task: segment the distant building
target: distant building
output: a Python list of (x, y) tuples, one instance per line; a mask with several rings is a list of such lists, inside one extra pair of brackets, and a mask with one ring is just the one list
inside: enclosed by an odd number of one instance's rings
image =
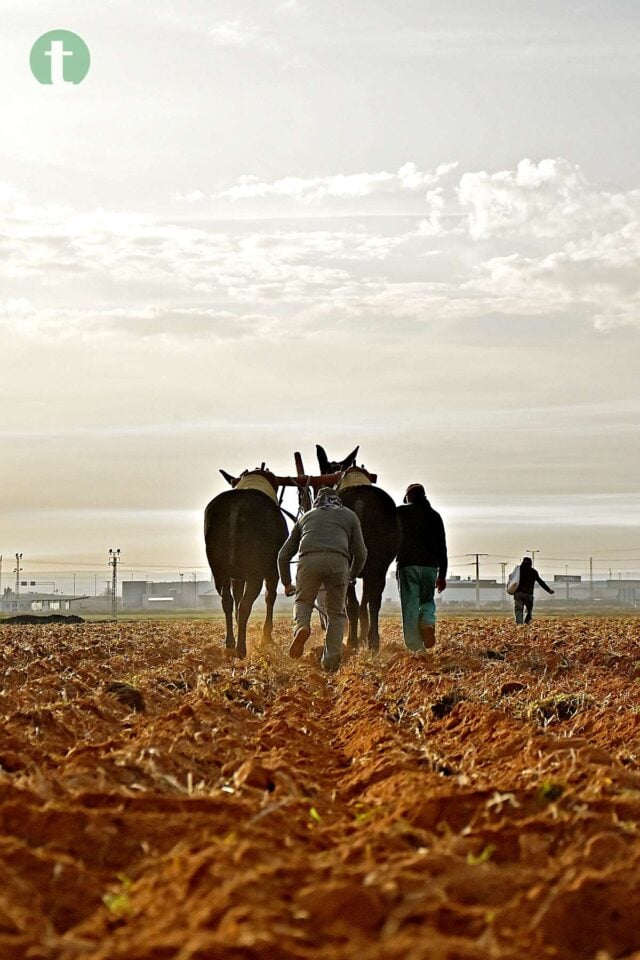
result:
[[(535, 591), (535, 605), (581, 607), (593, 605), (634, 608), (640, 607), (640, 580), (595, 580), (591, 582), (582, 578), (564, 576), (545, 581), (556, 591), (552, 596), (538, 586)], [(450, 576), (447, 580), (447, 589), (441, 595), (435, 594), (438, 605), (453, 612), (457, 608), (476, 608), (476, 580)], [(481, 579), (479, 583), (479, 607), (506, 607), (513, 604), (513, 599), (508, 595), (502, 583), (494, 579)], [(397, 599), (396, 579), (389, 576), (385, 590), (385, 598)]]
[[(477, 596), (475, 579), (463, 580), (459, 577), (447, 577), (447, 589), (438, 597), (438, 602), (444, 607), (475, 607)], [(495, 606), (501, 603), (505, 595), (503, 585), (494, 579), (480, 579), (479, 584), (479, 600), (480, 606)]]
[(561, 579), (554, 579), (553, 588), (556, 592), (552, 597), (542, 590), (536, 590), (536, 603), (539, 599), (546, 604), (551, 603), (562, 603), (580, 606), (595, 604), (626, 607), (640, 607), (640, 580), (609, 580)]
[(33, 613), (68, 613), (72, 611), (72, 604), (88, 599), (88, 595), (67, 595), (59, 593), (21, 592), (17, 594), (8, 587), (2, 595), (0, 603), (0, 611), (4, 614)]
[(220, 599), (210, 581), (183, 580), (168, 582), (160, 582), (136, 580), (122, 580), (122, 610), (171, 610), (220, 609)]

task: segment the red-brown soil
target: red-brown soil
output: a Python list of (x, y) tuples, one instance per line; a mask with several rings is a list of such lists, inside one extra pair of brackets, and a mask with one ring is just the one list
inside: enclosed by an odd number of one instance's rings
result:
[(385, 621), (381, 656), (357, 654), (334, 677), (322, 674), (313, 649), (298, 663), (285, 657), (290, 625), (277, 623), (275, 646), (260, 649), (254, 627), (247, 662), (225, 660), (220, 622), (169, 622), (2, 627), (0, 638), (2, 732), (0, 738), (0, 957), (4, 960), (379, 960), (520, 960), (525, 957), (588, 960), (640, 957), (640, 871), (640, 619), (544, 620), (519, 630), (506, 620), (443, 620), (436, 651), (422, 658), (405, 654), (396, 621)]

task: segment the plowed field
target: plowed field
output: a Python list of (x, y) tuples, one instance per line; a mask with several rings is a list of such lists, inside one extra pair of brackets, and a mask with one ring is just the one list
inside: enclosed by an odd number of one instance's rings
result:
[(225, 660), (220, 621), (0, 627), (2, 733), (0, 737), (0, 957), (4, 960), (250, 960), (404, 960), (640, 957), (640, 872), (640, 620), (543, 620), (521, 630), (505, 620), (442, 620), (437, 650), (426, 657), (405, 654), (396, 621), (384, 621), (381, 656), (356, 655), (333, 677), (319, 669), (312, 639), (305, 659), (292, 663), (283, 653), (289, 640), (289, 623), (277, 623), (275, 647), (259, 648), (254, 627), (247, 662)]

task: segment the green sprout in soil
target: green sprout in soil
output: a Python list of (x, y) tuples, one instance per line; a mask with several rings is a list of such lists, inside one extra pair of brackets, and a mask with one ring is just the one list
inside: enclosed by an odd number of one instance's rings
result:
[(116, 891), (109, 891), (103, 895), (102, 899), (105, 906), (112, 915), (118, 918), (130, 916), (132, 912), (132, 905), (129, 893), (133, 881), (126, 874), (118, 873), (117, 877), (121, 885), (120, 890)]
[(565, 789), (563, 785), (555, 782), (545, 780), (540, 783), (537, 790), (536, 797), (539, 804), (554, 802), (560, 798), (563, 794)]
[(496, 850), (495, 844), (488, 843), (480, 853), (476, 855), (471, 852), (467, 853), (467, 863), (470, 865), (479, 865), (487, 862)]

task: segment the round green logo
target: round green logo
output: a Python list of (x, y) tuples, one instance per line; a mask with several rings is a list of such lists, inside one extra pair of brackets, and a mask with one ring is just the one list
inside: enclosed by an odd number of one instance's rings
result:
[(42, 35), (33, 45), (30, 55), (30, 67), (35, 78), (42, 84), (65, 85), (79, 84), (87, 75), (90, 64), (90, 55), (88, 47), (82, 38), (73, 32), (59, 29), (50, 31)]

